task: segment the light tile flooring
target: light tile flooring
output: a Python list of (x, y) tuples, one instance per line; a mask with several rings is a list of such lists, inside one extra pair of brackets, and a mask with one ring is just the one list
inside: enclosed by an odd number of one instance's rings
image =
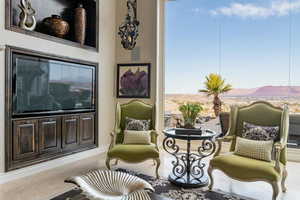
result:
[[(49, 200), (50, 198), (69, 190), (74, 186), (63, 182), (66, 177), (77, 175), (85, 172), (91, 169), (100, 168), (104, 168), (105, 155), (100, 155), (102, 156), (93, 157), (61, 167), (37, 174), (33, 176), (17, 180), (6, 184), (0, 185), (0, 200)], [(220, 172), (215, 170), (214, 174), (215, 180), (215, 189), (220, 189), (226, 192), (230, 192), (260, 200), (270, 200), (272, 191), (270, 186), (266, 183), (261, 182), (251, 183), (245, 183), (232, 180)], [(289, 162), (288, 167), (289, 175), (287, 180), (288, 192), (280, 196), (279, 200), (300, 200), (300, 163), (295, 163)], [(154, 175), (154, 169), (153, 162), (149, 161), (140, 164), (136, 164), (132, 165), (119, 162), (119, 165), (114, 167), (121, 167), (138, 171), (150, 175)], [(167, 177), (172, 165), (170, 164), (171, 158), (166, 154), (162, 152), (162, 164), (160, 168), (160, 176)]]

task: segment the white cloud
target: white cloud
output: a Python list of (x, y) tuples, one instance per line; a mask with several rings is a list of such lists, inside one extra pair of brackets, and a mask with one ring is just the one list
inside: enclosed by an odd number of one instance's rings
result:
[(192, 11), (196, 13), (200, 12), (200, 8), (193, 8)]
[(299, 12), (300, 10), (300, 0), (297, 0), (289, 2), (288, 0), (277, 0), (272, 2), (269, 6), (265, 7), (253, 4), (247, 3), (248, 4), (237, 3), (233, 3), (228, 7), (222, 7), (211, 11), (211, 14), (215, 15), (236, 16), (244, 18), (265, 18), (273, 16), (284, 16), (288, 15), (290, 10), (293, 12)]
[(194, 13), (199, 14), (197, 13), (202, 13), (204, 10), (200, 8), (193, 8), (192, 11)]

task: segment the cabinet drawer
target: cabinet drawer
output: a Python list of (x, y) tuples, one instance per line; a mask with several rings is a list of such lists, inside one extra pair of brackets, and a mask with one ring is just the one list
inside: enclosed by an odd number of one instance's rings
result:
[(26, 161), (26, 159), (32, 159), (36, 157), (39, 153), (38, 144), (38, 137), (37, 124), (38, 124), (37, 120), (20, 120), (18, 121), (14, 121), (13, 124), (13, 160), (22, 160)]
[(39, 122), (39, 149), (41, 154), (45, 154), (59, 152), (61, 151), (61, 119), (62, 118), (59, 117), (55, 118), (50, 118), (40, 119)]
[(79, 118), (81, 118), (77, 115), (70, 115), (72, 116), (67, 116), (63, 117), (62, 122), (62, 145), (63, 149), (71, 149), (76, 148), (79, 146), (80, 142), (79, 133), (80, 135), (79, 124)]
[(80, 116), (80, 144), (82, 145), (95, 144), (95, 129), (94, 114), (84, 114)]

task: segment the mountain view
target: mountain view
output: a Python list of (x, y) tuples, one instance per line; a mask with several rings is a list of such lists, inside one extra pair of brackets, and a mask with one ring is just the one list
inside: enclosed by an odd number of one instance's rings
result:
[(299, 96), (300, 98), (300, 86), (263, 86), (263, 87), (247, 89), (234, 89), (226, 94), (224, 95), (227, 96), (240, 96), (259, 97), (297, 97)]
[[(300, 112), (300, 86), (264, 86), (262, 87), (246, 89), (234, 89), (227, 93), (221, 96), (223, 112), (224, 111), (228, 112), (230, 110), (230, 106), (235, 104), (240, 105), (247, 105), (255, 101), (267, 101), (271, 103), (276, 106), (282, 107), (285, 103), (288, 105), (291, 113), (296, 113)], [(213, 97), (208, 97), (202, 93), (196, 94), (166, 94), (165, 99), (165, 113), (175, 115), (180, 114), (178, 107), (181, 104), (185, 102), (198, 102), (202, 104), (203, 110), (201, 114), (203, 116), (209, 116), (213, 117), (214, 115), (212, 107)]]

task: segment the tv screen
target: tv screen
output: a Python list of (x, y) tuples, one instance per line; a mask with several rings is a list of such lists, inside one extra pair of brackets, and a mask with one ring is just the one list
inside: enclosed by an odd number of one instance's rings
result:
[(93, 66), (78, 64), (29, 56), (15, 53), (13, 56), (13, 114), (21, 114), (41, 112), (60, 112), (75, 110), (90, 110), (95, 108), (94, 99), (95, 66)]

